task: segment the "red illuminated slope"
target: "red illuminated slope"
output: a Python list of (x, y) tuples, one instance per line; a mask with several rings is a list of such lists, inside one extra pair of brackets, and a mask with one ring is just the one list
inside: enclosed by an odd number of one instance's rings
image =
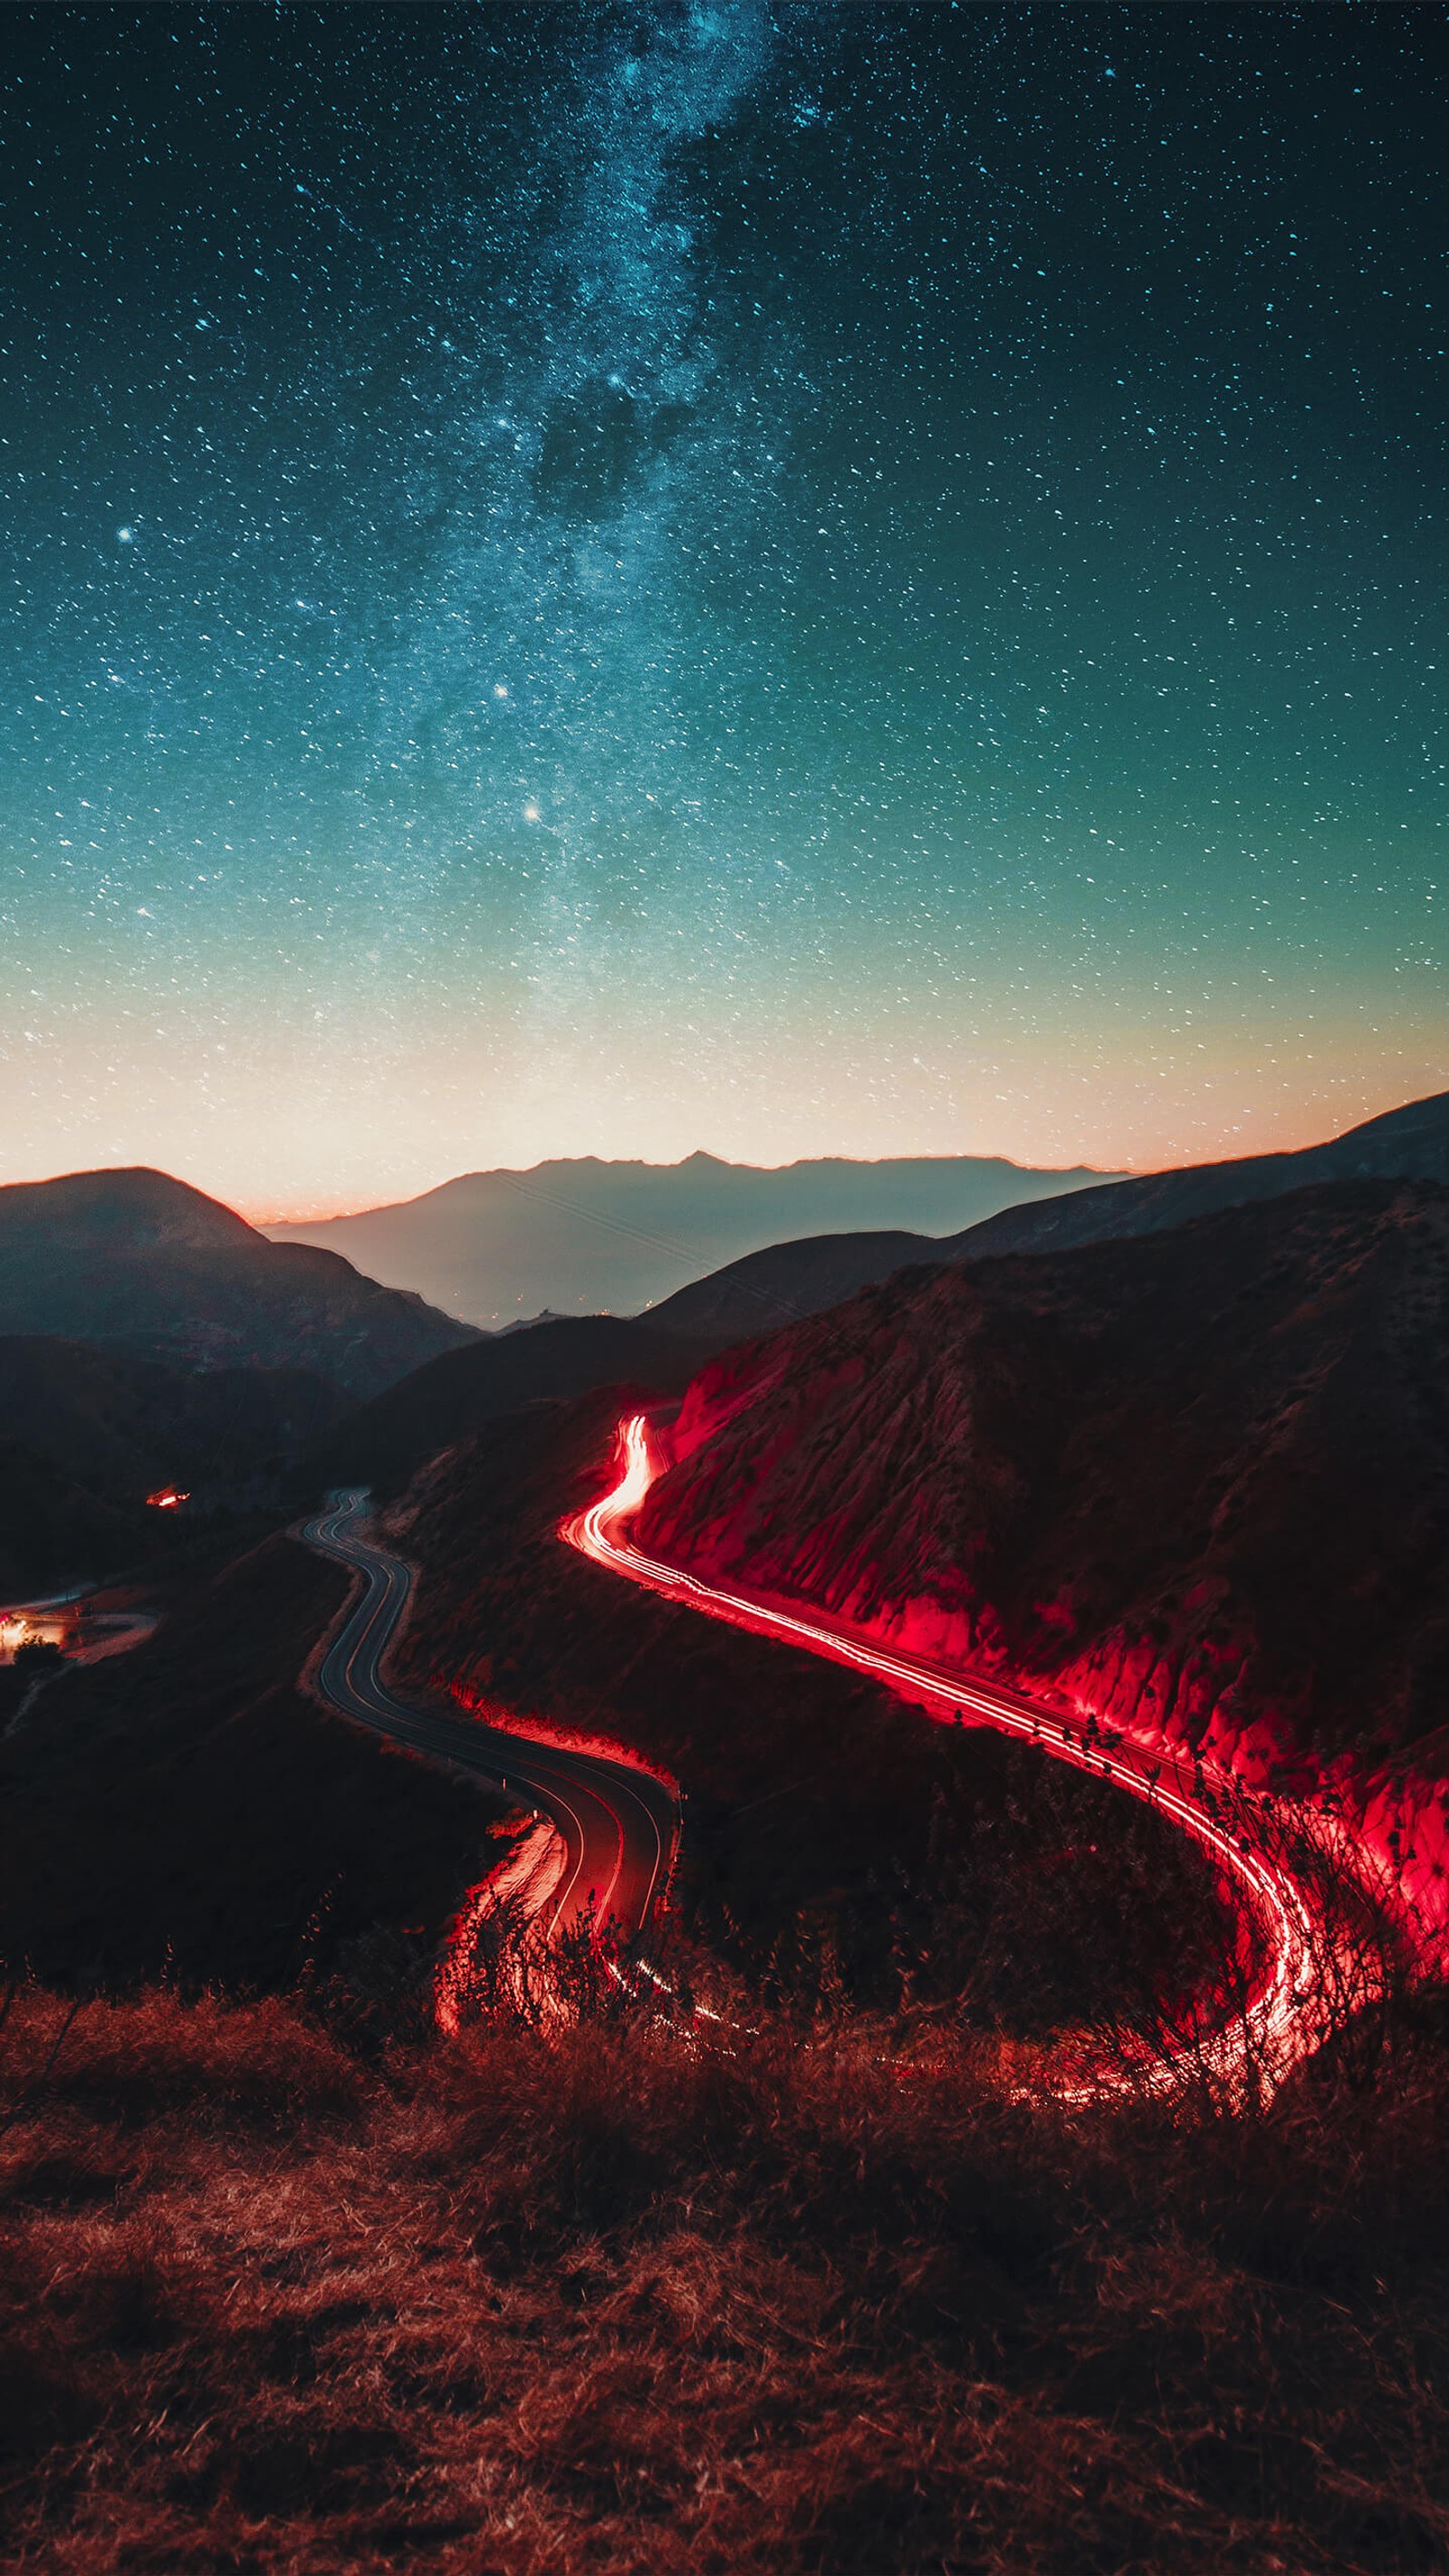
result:
[(561, 1523), (559, 1536), (602, 1567), (717, 1618), (855, 1666), (946, 1720), (961, 1714), (1036, 1744), (1045, 1754), (1113, 1780), (1129, 1793), (1155, 1804), (1196, 1839), (1235, 1881), (1261, 1932), (1263, 1966), (1246, 2010), (1199, 2054), (1222, 2080), (1240, 2083), (1252, 2069), (1271, 2087), (1314, 2044), (1325, 2022), (1312, 1921), (1305, 1896), (1290, 1870), (1271, 1853), (1270, 1802), (1257, 1802), (1265, 1831), (1257, 1838), (1246, 1826), (1242, 1799), (1228, 1780), (1117, 1740), (1110, 1751), (1096, 1749), (1056, 1711), (970, 1674), (902, 1654), (828, 1618), (717, 1586), (633, 1546), (629, 1529), (663, 1466), (642, 1414), (621, 1424), (618, 1477), (611, 1490), (589, 1509)]

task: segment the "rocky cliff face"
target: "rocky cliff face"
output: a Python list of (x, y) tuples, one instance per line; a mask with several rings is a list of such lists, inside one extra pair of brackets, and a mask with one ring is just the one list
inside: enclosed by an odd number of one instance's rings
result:
[(904, 1274), (828, 1313), (722, 1356), (693, 1383), (675, 1435), (678, 1463), (653, 1491), (640, 1528), (645, 1545), (756, 1590), (813, 1602), (926, 1654), (1010, 1675), (1154, 1739), (1205, 1749), (1256, 1779), (1353, 1780), (1360, 1806), (1377, 1800), (1385, 1852), (1430, 1873), (1444, 1862), (1437, 1786), (1449, 1715), (1449, 1190), (1372, 1180), (1319, 1187), (1141, 1240)]

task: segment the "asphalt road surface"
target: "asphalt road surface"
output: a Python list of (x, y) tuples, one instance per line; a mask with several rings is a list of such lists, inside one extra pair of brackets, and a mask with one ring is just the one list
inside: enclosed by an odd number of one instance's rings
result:
[(549, 1897), (544, 1932), (553, 1939), (585, 1922), (612, 1923), (628, 1938), (643, 1930), (664, 1893), (679, 1817), (672, 1791), (650, 1774), (620, 1762), (556, 1748), (436, 1706), (398, 1698), (384, 1678), (382, 1660), (408, 1600), (413, 1578), (409, 1567), (366, 1534), (369, 1496), (351, 1491), (301, 1527), (305, 1542), (360, 1574), (363, 1586), (323, 1656), (317, 1675), (318, 1689), (341, 1713), (425, 1754), (453, 1763), (498, 1784), (551, 1819), (565, 1843), (566, 1865)]
[(1252, 2073), (1271, 2088), (1321, 2036), (1328, 2004), (1321, 1986), (1332, 1965), (1303, 1889), (1281, 1856), (1269, 1800), (1254, 1800), (1229, 1778), (1112, 1733), (1110, 1741), (1021, 1694), (903, 1653), (820, 1612), (803, 1612), (709, 1584), (680, 1567), (642, 1553), (631, 1541), (632, 1522), (662, 1466), (643, 1413), (620, 1423), (617, 1482), (592, 1508), (561, 1523), (558, 1535), (591, 1559), (628, 1579), (739, 1627), (805, 1648), (870, 1673), (941, 1718), (962, 1717), (1026, 1739), (1044, 1754), (1104, 1777), (1151, 1804), (1193, 1836), (1228, 1873), (1260, 1931), (1260, 1966), (1250, 1993), (1209, 2040), (1195, 2043), (1193, 2057), (1231, 2085)]

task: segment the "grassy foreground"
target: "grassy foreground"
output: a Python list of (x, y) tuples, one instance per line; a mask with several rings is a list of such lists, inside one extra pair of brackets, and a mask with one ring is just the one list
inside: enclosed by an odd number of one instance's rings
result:
[(0, 2512), (6, 2565), (61, 2572), (183, 2569), (193, 2576), (420, 2566), (462, 2576), (961, 2576), (1098, 2571), (1431, 2571), (1449, 2561), (1449, 2215), (1441, 2164), (1449, 2058), (1436, 2008), (1422, 1999), (1261, 2116), (1230, 2121), (1191, 2103), (1073, 2117), (1003, 2101), (969, 2065), (903, 2073), (857, 2021), (800, 2029), (765, 2015), (711, 2046), (626, 2020), (539, 2031), (496, 2017), (455, 2042), (346, 2040), (345, 2025), (284, 1999), (232, 2006), (158, 1991), (77, 2005), (22, 1987), (0, 2032), (3, 2332), (0, 2336)]

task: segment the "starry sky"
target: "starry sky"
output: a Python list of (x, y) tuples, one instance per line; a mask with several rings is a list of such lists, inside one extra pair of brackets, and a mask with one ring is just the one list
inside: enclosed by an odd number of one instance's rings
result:
[(0, 770), (0, 1179), (108, 1162), (156, 1162), (258, 1214), (314, 1214), (417, 1192), (459, 1170), (572, 1155), (735, 1158), (970, 1152), (1134, 1168), (1305, 1142), (1449, 1081), (1444, 928), (1444, 36), (1438, 9), (1363, 5), (796, 5), (790, 0), (631, 5), (172, 6), (11, 6), (6, 11), (1, 460), (7, 492)]

